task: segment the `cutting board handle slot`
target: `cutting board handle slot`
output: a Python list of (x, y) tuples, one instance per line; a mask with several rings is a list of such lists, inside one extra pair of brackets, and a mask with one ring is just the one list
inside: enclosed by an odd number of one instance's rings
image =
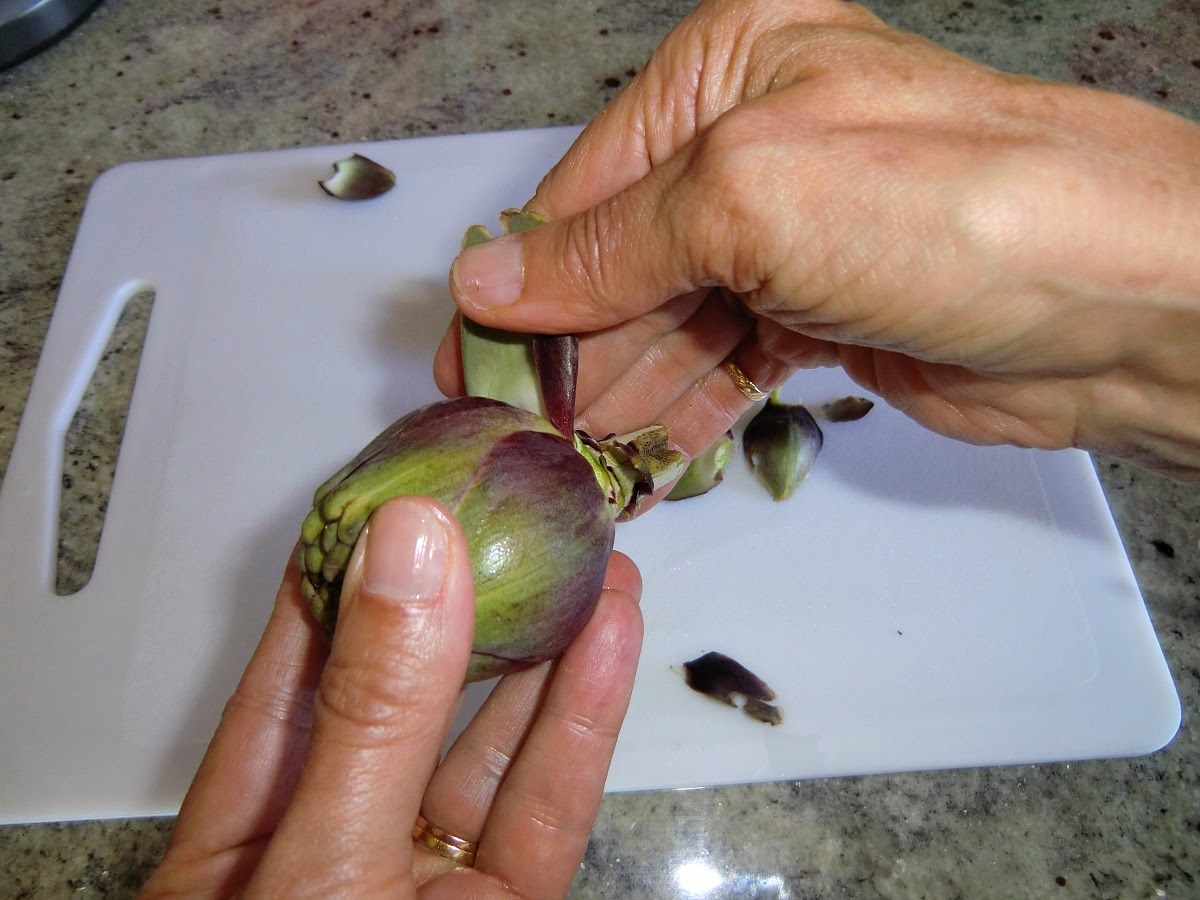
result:
[[(93, 347), (92, 371), (87, 381), (76, 386), (74, 407), (65, 403), (57, 452), (61, 453), (60, 488), (56, 526), (55, 595), (72, 596), (86, 586), (93, 572), (120, 449), (155, 298), (155, 289), (141, 283), (125, 287), (109, 310), (110, 320), (98, 331)], [(64, 539), (64, 534), (73, 536), (69, 545)], [(99, 341), (106, 340), (102, 350)]]

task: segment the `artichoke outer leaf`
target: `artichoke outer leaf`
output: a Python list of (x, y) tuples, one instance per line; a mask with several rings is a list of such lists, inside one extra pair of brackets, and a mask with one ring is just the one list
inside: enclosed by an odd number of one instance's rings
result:
[(741, 708), (745, 714), (758, 721), (775, 726), (783, 723), (783, 710), (769, 702), (776, 699), (775, 691), (758, 676), (737, 661), (717, 651), (712, 651), (682, 665), (686, 683), (691, 688), (731, 707), (737, 707), (736, 697), (741, 697), (743, 701)]
[(823, 404), (820, 410), (822, 417), (827, 421), (834, 423), (856, 421), (868, 414), (875, 405), (873, 401), (867, 398), (859, 396), (849, 396)]
[(531, 347), (541, 401), (547, 418), (566, 438), (574, 433), (576, 395), (578, 372), (579, 342), (576, 334), (562, 335), (534, 335)]
[(462, 315), (460, 319), (460, 347), (466, 393), (471, 396), (484, 397), (504, 402), (549, 418), (542, 396), (534, 350), (534, 335), (506, 331), (482, 325)]

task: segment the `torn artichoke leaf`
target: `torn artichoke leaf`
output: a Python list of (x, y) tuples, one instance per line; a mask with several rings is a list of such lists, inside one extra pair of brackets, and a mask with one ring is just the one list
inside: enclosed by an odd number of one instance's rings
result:
[(731, 707), (738, 707), (738, 698), (742, 699), (741, 709), (744, 713), (758, 721), (773, 725), (782, 724), (784, 711), (770, 702), (776, 699), (776, 693), (763, 680), (737, 661), (719, 651), (710, 651), (695, 659), (684, 663), (682, 667), (685, 683), (694, 690)]
[(679, 478), (685, 470), (687, 462), (683, 454), (670, 446), (666, 429), (660, 425), (653, 425), (623, 435), (597, 440), (581, 431), (575, 433), (573, 439), (575, 448), (591, 466), (598, 482), (612, 504), (618, 509), (617, 522), (629, 521), (644, 512), (654, 492)]
[(773, 726), (783, 724), (783, 712), (780, 707), (752, 698), (748, 698), (742, 708), (745, 714), (759, 721)]
[(509, 332), (479, 324), (463, 316), (460, 323), (460, 348), (466, 393), (471, 396), (483, 397), (504, 402), (547, 418), (536, 367), (532, 335)]
[(684, 473), (664, 499), (668, 501), (676, 501), (693, 498), (707, 493), (722, 482), (729, 457), (734, 446), (734, 437), (732, 431), (726, 431), (724, 435), (715, 442), (704, 452), (690, 461)]
[(328, 178), (317, 183), (328, 194), (337, 199), (354, 201), (372, 199), (388, 192), (395, 186), (396, 180), (394, 173), (382, 165), (358, 153), (333, 163), (334, 174)]
[(874, 401), (860, 396), (849, 396), (823, 404), (820, 408), (820, 415), (826, 421), (833, 423), (856, 421), (868, 414), (874, 406)]

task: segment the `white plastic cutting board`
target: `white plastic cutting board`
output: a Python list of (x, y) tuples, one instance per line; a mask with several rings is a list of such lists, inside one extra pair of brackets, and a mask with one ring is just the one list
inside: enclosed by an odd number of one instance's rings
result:
[[(154, 814), (174, 812), (260, 630), (313, 488), (389, 421), (438, 396), (429, 373), (431, 355), (451, 311), (445, 277), (464, 227), (524, 201), (576, 132), (556, 129), (133, 164), (105, 173), (89, 198), (0, 497), (0, 822)], [(968, 447), (937, 438), (881, 404), (862, 422), (829, 426), (818, 466), (790, 503), (773, 504), (736, 459), (720, 490), (619, 527), (618, 542), (644, 569), (647, 634), (637, 688), (608, 783), (615, 790), (1138, 754), (1169, 742), (1180, 721), (1178, 698), (1087, 456)], [(147, 285), (157, 294), (92, 581), (72, 598), (52, 590), (63, 435), (125, 299)], [(772, 729), (688, 690), (672, 667), (712, 648), (740, 659), (778, 690), (787, 721)], [(381, 199), (359, 204), (333, 201), (315, 186), (352, 149), (394, 169), (399, 186)], [(785, 390), (790, 400), (824, 401), (854, 390), (840, 372), (798, 375)]]

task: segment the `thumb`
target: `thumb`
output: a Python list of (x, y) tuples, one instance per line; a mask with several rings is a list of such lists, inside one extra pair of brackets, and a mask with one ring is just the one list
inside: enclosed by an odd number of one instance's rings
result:
[(446, 508), (426, 498), (401, 497), (376, 509), (357, 545), (347, 574), (332, 648), (318, 687), (309, 755), (291, 806), (284, 816), (259, 874), (267, 885), (293, 880), (329, 877), (355, 884), (392, 888), (411, 875), (411, 831), (426, 786), (455, 713), (472, 642), (474, 611), (471, 566), (463, 533)]
[(700, 224), (714, 220), (705, 210), (714, 203), (685, 178), (686, 160), (676, 157), (610, 198), (578, 214), (465, 249), (453, 263), (450, 276), (451, 293), (463, 313), (479, 323), (509, 330), (560, 333), (594, 331), (637, 317), (690, 290), (723, 282), (707, 274), (725, 267), (714, 265), (716, 254), (728, 256), (713, 228)]

